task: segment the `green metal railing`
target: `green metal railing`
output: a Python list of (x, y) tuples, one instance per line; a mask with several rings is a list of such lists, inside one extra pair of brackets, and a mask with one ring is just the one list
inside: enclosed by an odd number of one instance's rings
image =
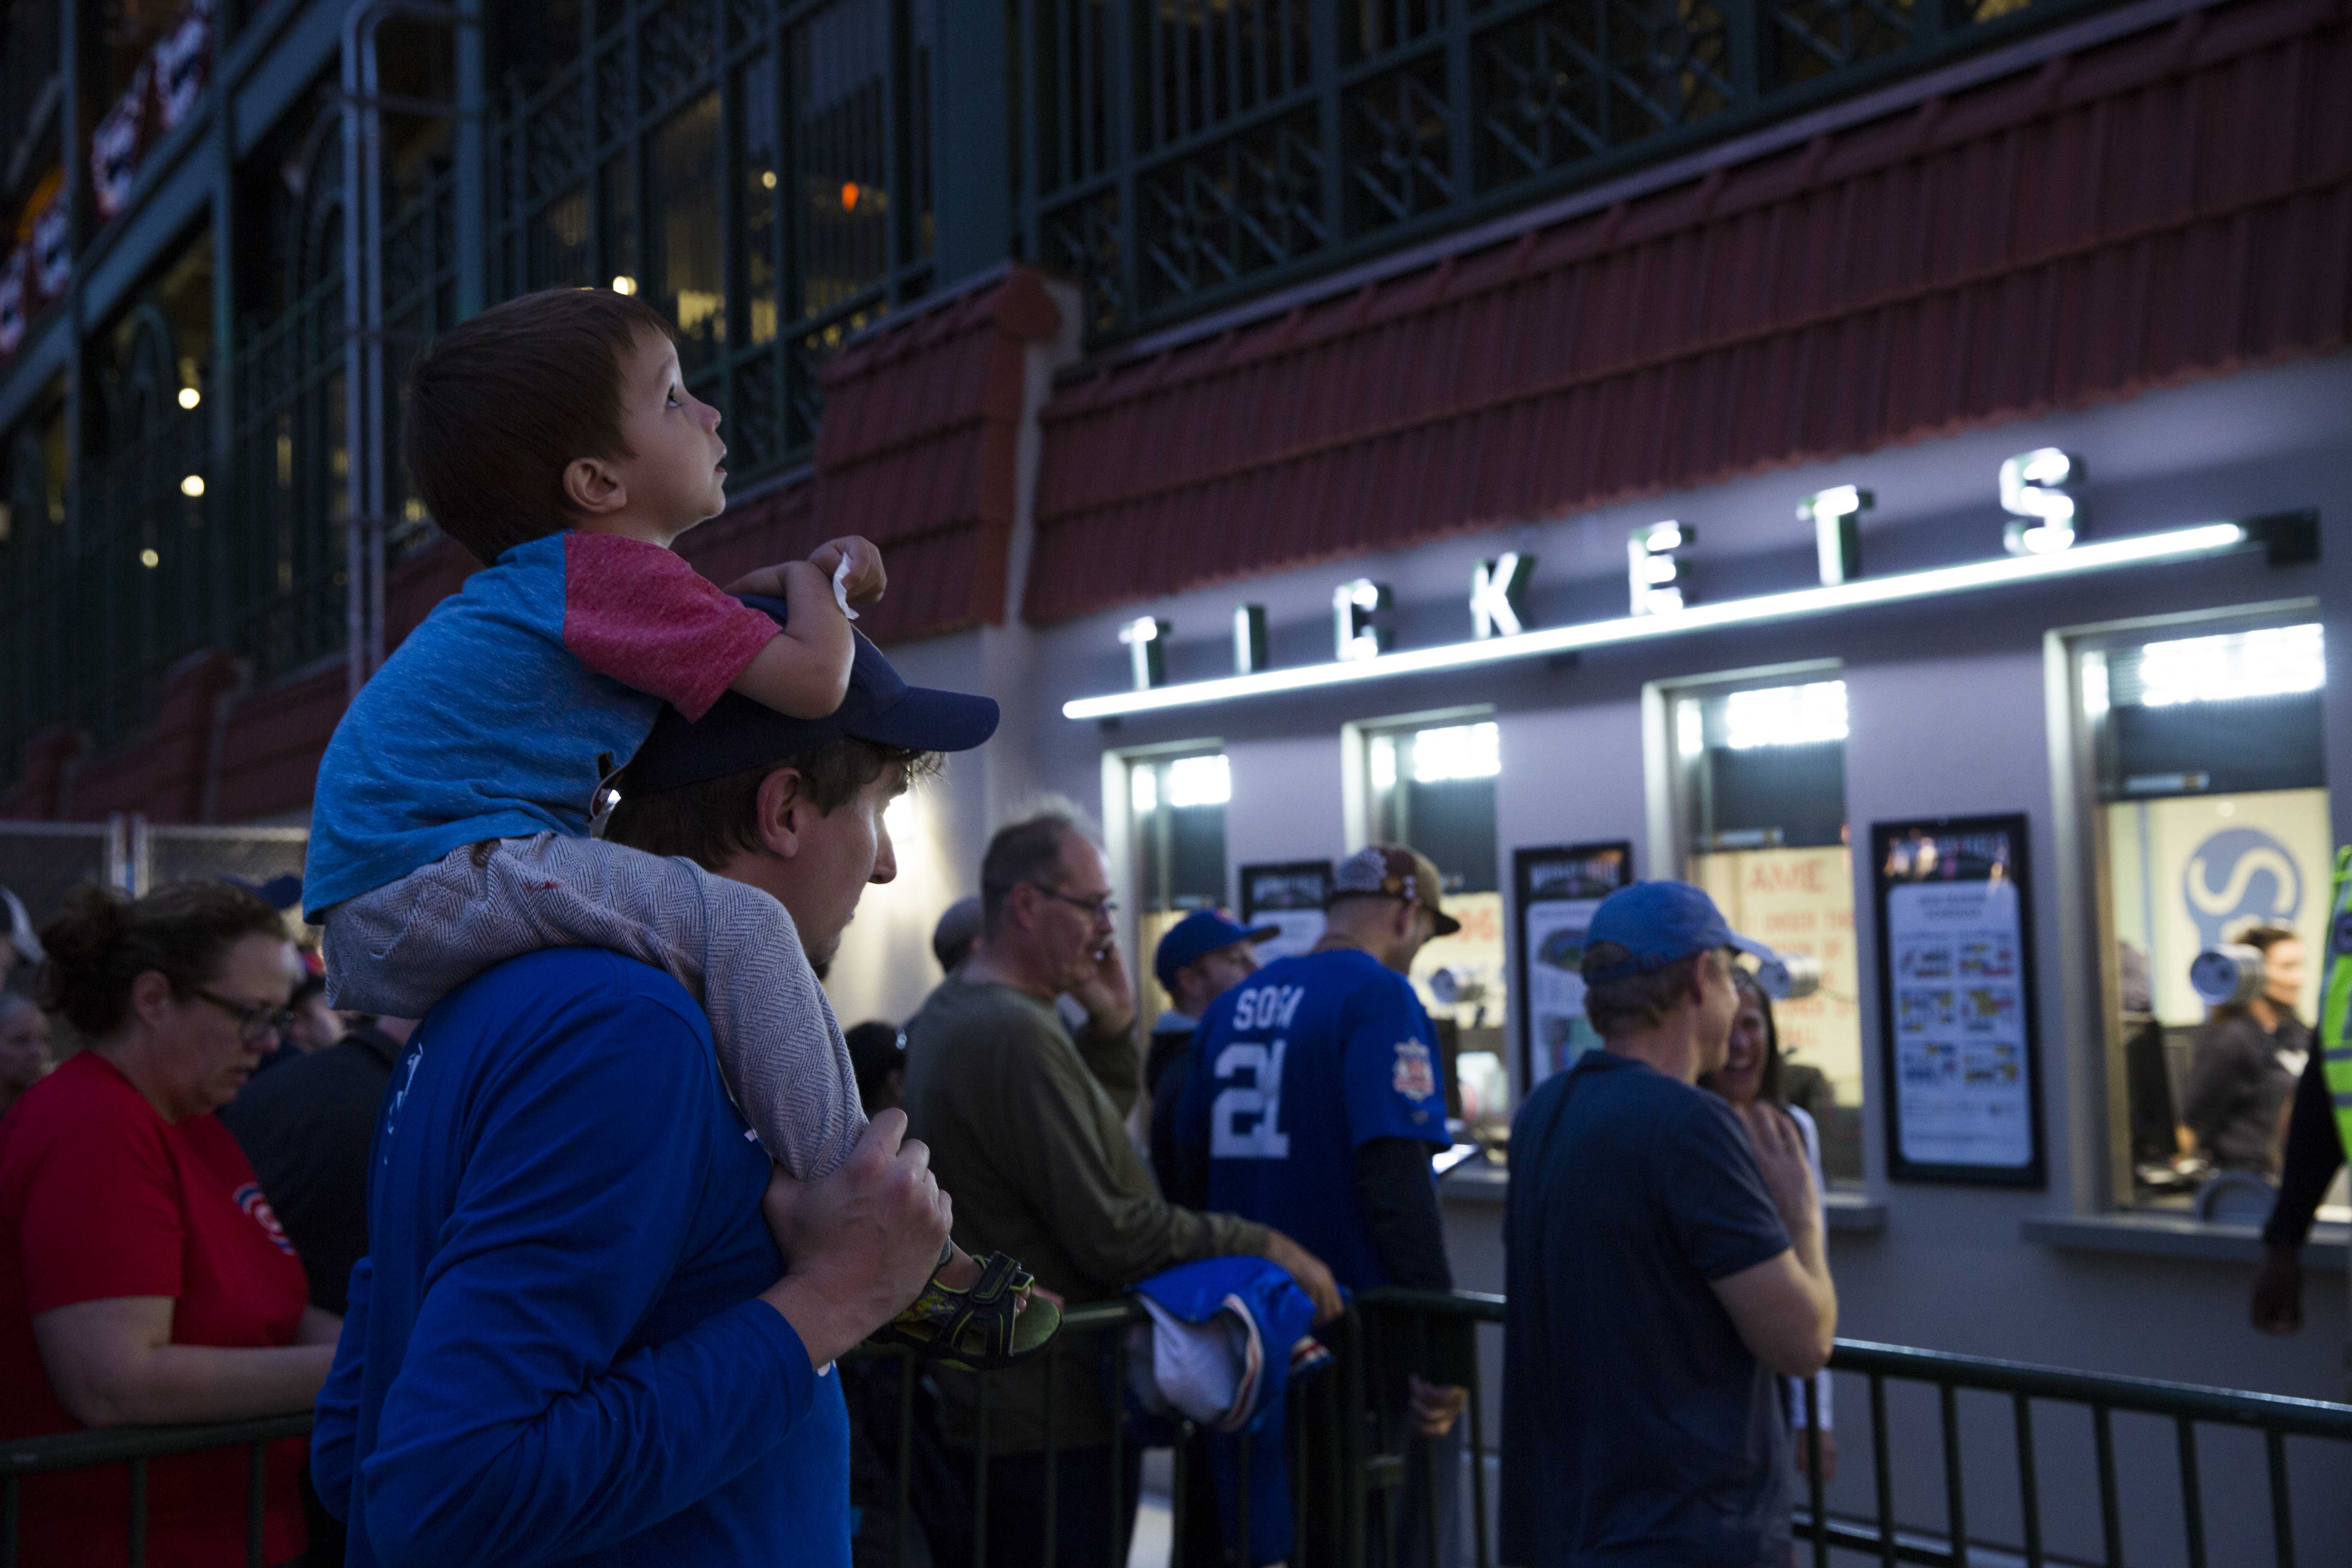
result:
[[(1944, 1568), (1995, 1558), (2030, 1565), (2078, 1563), (2048, 1548), (2036, 1405), (2075, 1406), (2090, 1415), (2101, 1552), (2095, 1562), (2120, 1568), (2126, 1558), (2115, 1417), (2120, 1412), (2171, 1424), (2181, 1528), (2166, 1541), (2194, 1568), (2211, 1562), (2200, 1427), (2235, 1429), (2262, 1438), (2271, 1521), (2268, 1558), (2282, 1568), (2296, 1564), (2288, 1438), (2352, 1444), (2352, 1405), (2053, 1368), (1864, 1342), (1839, 1340), (1831, 1368), (1866, 1384), (1872, 1509), (1862, 1516), (1828, 1509), (1815, 1392), (1808, 1382), (1801, 1442), (1807, 1447), (1807, 1506), (1796, 1511), (1795, 1533), (1817, 1568), (1827, 1568), (1832, 1551)], [(1285, 1432), (1297, 1568), (1391, 1568), (1445, 1561), (1433, 1530), (1417, 1531), (1412, 1553), (1400, 1543), (1405, 1478), (1420, 1470), (1428, 1520), (1442, 1517), (1438, 1466), (1411, 1464), (1402, 1412), (1380, 1394), (1400, 1366), (1466, 1354), (1465, 1455), (1473, 1562), (1492, 1568), (1488, 1427), (1473, 1336), (1503, 1322), (1501, 1296), (1382, 1289), (1366, 1293), (1345, 1318), (1322, 1331), (1338, 1364), (1294, 1393)], [(214, 1426), (99, 1429), (0, 1444), (0, 1568), (15, 1568), (23, 1489), (28, 1479), (100, 1465), (130, 1465), (128, 1534), (132, 1568), (146, 1561), (147, 1466), (157, 1458), (236, 1447), (247, 1450), (247, 1562), (262, 1564), (266, 1445), (309, 1432), (308, 1414)], [(1045, 1467), (1042, 1498), (991, 1499), (990, 1374), (979, 1376), (972, 1444), (957, 1457), (970, 1463), (972, 1568), (985, 1568), (991, 1506), (1036, 1507), (1053, 1520), (1058, 1494), (1055, 1392), (1062, 1379), (1108, 1365), (1109, 1389), (1127, 1386), (1127, 1330), (1146, 1319), (1132, 1300), (1076, 1306), (1045, 1359)], [(2007, 1400), (2011, 1411), (2021, 1542), (1990, 1542), (1967, 1525), (1970, 1499), (1960, 1402), (1962, 1393)], [(898, 1563), (911, 1560), (918, 1379), (898, 1378), (893, 1534)], [(1889, 1384), (1914, 1384), (1934, 1390), (1938, 1455), (1931, 1461), (1897, 1437), (1911, 1429), (1889, 1419)], [(1940, 1470), (1943, 1519), (1932, 1527), (1898, 1522), (1894, 1491), (1898, 1475)], [(1187, 1562), (1189, 1443), (1173, 1447), (1171, 1563)], [(1122, 1494), (1127, 1423), (1110, 1422), (1111, 1519), (1137, 1501)], [(2257, 1544), (2241, 1535), (2220, 1561), (2259, 1562)], [(1060, 1563), (1049, 1530), (1042, 1568), (1096, 1568), (1092, 1563)], [(1238, 1535), (1249, 1540), (1248, 1486), (1239, 1487)], [(1112, 1568), (1123, 1568), (1129, 1546), (1117, 1531)], [(1245, 1479), (1254, 1458), (1244, 1441), (1235, 1460)], [(905, 1351), (857, 1352), (914, 1365)]]
[(30, 1477), (67, 1470), (119, 1464), (130, 1466), (128, 1560), (131, 1568), (142, 1568), (147, 1559), (147, 1470), (152, 1460), (174, 1455), (241, 1447), (247, 1450), (247, 1559), (251, 1568), (263, 1568), (266, 1451), (268, 1443), (308, 1436), (312, 1423), (309, 1412), (232, 1423), (181, 1426), (125, 1426), (88, 1430), (0, 1444), (0, 1568), (16, 1568), (23, 1482)]

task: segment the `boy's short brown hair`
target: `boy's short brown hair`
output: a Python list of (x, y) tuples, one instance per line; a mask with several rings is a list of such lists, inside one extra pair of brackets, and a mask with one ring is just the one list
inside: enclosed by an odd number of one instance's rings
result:
[(436, 338), (413, 365), (404, 426), (404, 457), (418, 493), (440, 528), (487, 565), (513, 546), (563, 531), (575, 521), (562, 487), (564, 469), (577, 458), (631, 456), (621, 432), (621, 378), (625, 357), (645, 331), (675, 336), (661, 314), (635, 298), (591, 288), (537, 291), (495, 306)]

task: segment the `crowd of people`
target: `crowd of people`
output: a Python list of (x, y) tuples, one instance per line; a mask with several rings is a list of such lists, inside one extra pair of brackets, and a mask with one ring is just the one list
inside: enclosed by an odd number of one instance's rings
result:
[[(889, 803), (996, 729), (992, 700), (910, 686), (850, 623), (887, 581), (872, 545), (848, 538), (719, 590), (669, 548), (725, 502), (717, 414), (685, 390), (667, 327), (626, 296), (562, 289), (504, 303), (443, 336), (418, 363), (404, 424), (408, 468), (440, 526), (489, 564), (414, 632), (344, 715), (320, 768), (301, 904), (322, 945), (299, 953), (273, 901), (228, 880), (79, 892), (37, 933), (12, 898), (5, 959), (37, 966), (39, 1000), (0, 1003), (0, 1438), (312, 1411), (313, 1435), (267, 1450), (260, 1554), (268, 1564), (780, 1563), (1124, 1562), (1141, 1491), (1141, 1444), (1109, 1342), (1059, 1334), (1065, 1309), (1143, 1292), (1160, 1343), (1188, 1343), (1177, 1279), (1244, 1307), (1253, 1387), (1308, 1375), (1359, 1292), (1453, 1286), (1432, 1155), (1449, 1143), (1440, 1038), (1408, 975), (1423, 945), (1454, 930), (1439, 867), (1404, 845), (1371, 845), (1339, 863), (1317, 947), (1260, 965), (1256, 931), (1204, 910), (1175, 924), (1151, 957), (1171, 1005), (1143, 1049), (1104, 848), (1080, 812), (1048, 805), (999, 828), (976, 858), (977, 894), (940, 922), (940, 978), (911, 1018), (841, 1030), (820, 983), (867, 889), (896, 879)], [(1738, 956), (1769, 958), (1686, 883), (1642, 882), (1600, 906), (1582, 962), (1597, 1047), (1528, 1097), (1512, 1136), (1501, 1523), (1506, 1563), (1787, 1563), (1797, 1450), (1832, 1465), (1823, 1373), (1837, 1311), (1824, 1252), (1817, 1131), (1788, 1100), (1768, 999)], [(1381, 1525), (1402, 1561), (1460, 1562), (1467, 1340), (1435, 1332), (1376, 1366), (1360, 1419), (1404, 1435), (1401, 1481)], [(1267, 1405), (1227, 1387), (1235, 1422), (1194, 1431), (1182, 1509), (1194, 1562), (1252, 1564), (1328, 1554), (1339, 1501), (1317, 1486), (1293, 1518)], [(234, 1448), (157, 1458), (145, 1468), (146, 1562), (185, 1568), (247, 1560), (247, 1459)], [(23, 1488), (19, 1562), (123, 1563), (131, 1476), (100, 1465)], [(79, 1048), (50, 1066), (52, 1016)], [(1306, 1455), (1354, 1434), (1302, 1429)]]
[[(0, 1373), (19, 1434), (125, 1422), (220, 1421), (319, 1402), (317, 1447), (272, 1448), (264, 1545), (269, 1562), (356, 1560), (342, 1523), (372, 1489), (399, 1508), (397, 1534), (457, 1561), (518, 1561), (534, 1542), (640, 1541), (685, 1495), (698, 1561), (752, 1560), (708, 1549), (793, 1499), (794, 1530), (837, 1528), (855, 1559), (940, 1563), (965, 1560), (974, 1541), (975, 1379), (876, 1358), (842, 1363), (837, 1430), (811, 1374), (875, 1328), (928, 1268), (936, 1182), (959, 1196), (952, 1228), (972, 1253), (1014, 1248), (1059, 1301), (1103, 1300), (1190, 1258), (1249, 1253), (1279, 1268), (1330, 1322), (1348, 1291), (1451, 1283), (1429, 1154), (1447, 1141), (1432, 1025), (1405, 976), (1420, 946), (1447, 927), (1438, 868), (1409, 848), (1377, 846), (1343, 862), (1317, 951), (1260, 967), (1252, 930), (1205, 909), (1177, 923), (1153, 956), (1169, 996), (1199, 1011), (1149, 1090), (1101, 847), (1075, 811), (1051, 808), (1000, 830), (982, 858), (978, 906), (941, 920), (941, 981), (906, 1027), (867, 1022), (846, 1035), (869, 1134), (829, 1203), (793, 1222), (718, 1080), (707, 1036), (656, 973), (596, 949), (551, 951), (498, 965), (430, 1021), (303, 1012), (318, 979), (268, 902), (231, 883), (174, 883), (138, 900), (85, 889), (41, 937), (47, 999), (84, 1045), (0, 1131)], [(1644, 1176), (1612, 1148), (1530, 1137), (1526, 1181), (1626, 1184), (1625, 1206), (1534, 1203), (1531, 1213), (1655, 1215), (1613, 1288), (1655, 1290), (1658, 1320), (1705, 1336), (1682, 1275), (1713, 1280), (1730, 1329), (1630, 1360), (1590, 1349), (1624, 1300), (1568, 1303), (1583, 1269), (1514, 1285), (1513, 1300), (1550, 1304), (1509, 1342), (1542, 1368), (1617, 1366), (1622, 1385), (1591, 1395), (1514, 1364), (1506, 1485), (1551, 1504), (1563, 1422), (1536, 1399), (1599, 1400), (1610, 1452), (1645, 1471), (1622, 1429), (1655, 1372), (1656, 1421), (1706, 1384), (1726, 1405), (1721, 1447), (1688, 1457), (1715, 1521), (1728, 1477), (1758, 1482), (1749, 1522), (1768, 1534), (1801, 1401), (1729, 1365), (1816, 1373), (1830, 1319), (1802, 1117), (1770, 1140), (1780, 1071), (1767, 999), (1702, 930), (1663, 936), (1634, 921), (1641, 958), (1628, 1013), (1596, 1012), (1614, 1062), (1675, 1103)], [(1111, 1440), (1122, 1413), (1074, 1349), (1053, 1388), (1034, 1361), (991, 1376), (986, 1548), (996, 1562), (1123, 1560), (1140, 1492), (1139, 1445)], [(782, 842), (751, 790), (732, 789), (751, 848), (719, 864), (793, 910), (809, 952), (828, 960), (864, 887), (895, 871), (879, 813), (906, 773), (853, 738), (876, 766), (856, 795)], [(1414, 1560), (1457, 1561), (1465, 1347), (1440, 1347), (1388, 1392), (1415, 1436), (1396, 1544)], [(151, 1561), (199, 1563), (243, 1556), (241, 1454), (159, 1461), (149, 1497)], [(121, 1470), (81, 1471), (26, 1497), (23, 1562), (103, 1561), (127, 1503)], [(784, 1354), (752, 1307), (797, 1278), (864, 1303)], [(1234, 1513), (1201, 1440), (1185, 1508), (1193, 1562), (1227, 1563)], [(635, 1395), (688, 1402), (656, 1430), (602, 1431)], [(1593, 1237), (1515, 1247), (1513, 1259), (1592, 1257)], [(378, 1472), (362, 1487), (352, 1457), (372, 1403)], [(378, 1337), (388, 1278), (409, 1306), (397, 1336)], [(894, 1510), (902, 1453), (915, 1465), (910, 1520)], [(620, 841), (656, 831), (645, 810), (614, 815)], [(383, 1342), (393, 1372), (373, 1391), (363, 1352)], [(417, 1157), (384, 1148), (407, 1123), (425, 1131)], [(1544, 1349), (1565, 1312), (1584, 1351)], [(4, 1017), (23, 1035), (47, 1015), (21, 1000)], [(1657, 1111), (1602, 1115), (1621, 1137)], [(628, 1474), (643, 1495), (587, 1500)], [(916, 1244), (875, 1246), (879, 1216)], [(1042, 1508), (1049, 1426), (1058, 1485)], [(1580, 1492), (1606, 1518), (1612, 1482)], [(1790, 1303), (1818, 1282), (1810, 1327)], [(842, 829), (871, 848), (826, 854)], [(787, 1236), (785, 1279), (762, 1279)], [(698, 816), (730, 791), (704, 783)], [(1337, 1528), (1311, 1509), (1299, 1532)]]

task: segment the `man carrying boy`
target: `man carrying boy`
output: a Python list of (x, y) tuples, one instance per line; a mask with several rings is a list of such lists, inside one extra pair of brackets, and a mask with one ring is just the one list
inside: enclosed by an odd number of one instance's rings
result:
[[(341, 719), (320, 765), (304, 888), (306, 910), (321, 925), (334, 1005), (381, 1016), (418, 1017), (477, 973), (522, 953), (574, 946), (603, 947), (667, 971), (706, 1012), (724, 1086), (767, 1153), (795, 1179), (816, 1182), (842, 1167), (866, 1126), (845, 1045), (788, 909), (764, 891), (719, 879), (688, 857), (656, 857), (588, 834), (600, 787), (634, 757), (665, 709), (696, 721), (729, 696), (810, 724), (832, 720), (855, 690), (854, 659), (869, 651), (847, 620), (886, 585), (878, 552), (854, 536), (736, 583), (740, 601), (699, 576), (671, 546), (726, 503), (719, 414), (687, 390), (667, 325), (639, 300), (593, 289), (555, 289), (506, 301), (442, 335), (416, 362), (404, 414), (404, 455), (419, 492), (444, 531), (489, 564), (412, 632)], [(1037, 1348), (1059, 1322), (1012, 1258), (973, 1259), (947, 1247), (936, 1278), (887, 1335), (934, 1358), (995, 1366)]]
[[(350, 1516), (352, 1564), (848, 1564), (847, 1418), (831, 1363), (908, 1302), (931, 1270), (952, 1215), (898, 1110), (878, 1113), (845, 1166), (814, 1184), (777, 1178), (723, 1090), (703, 1013), (673, 977), (606, 951), (574, 946), (511, 959), (463, 987), (425, 1017), (398, 1065), (377, 1133), (371, 1197), (373, 1255), (356, 1269), (334, 1371), (319, 1404), (313, 1478), (329, 1508)], [(610, 835), (649, 853), (685, 854), (712, 873), (781, 900), (813, 959), (830, 958), (866, 886), (896, 876), (884, 809), (935, 752), (977, 745), (996, 722), (987, 700), (906, 688), (871, 645), (861, 645), (846, 702), (827, 720), (802, 722), (730, 696), (698, 724), (667, 715), (625, 777)]]

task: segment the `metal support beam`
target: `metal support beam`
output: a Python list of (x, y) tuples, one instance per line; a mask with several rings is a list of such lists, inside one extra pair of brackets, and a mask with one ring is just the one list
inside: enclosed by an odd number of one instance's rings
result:
[[(473, 69), (481, 71), (478, 0), (463, 7), (433, 0), (367, 0), (344, 14), (341, 107), (343, 134), (343, 261), (346, 502), (347, 508), (346, 602), (348, 690), (352, 699), (385, 658), (384, 589), (386, 517), (385, 414), (390, 404), (384, 342), (383, 264), (383, 174), (378, 45), (382, 23), (394, 16), (449, 27), (460, 40), (473, 39)], [(458, 146), (473, 155), (471, 185), (476, 237), (482, 225), (483, 156), (487, 151), (478, 96), (455, 116)], [(484, 279), (482, 249), (478, 243), (469, 252), (477, 301)], [(461, 165), (458, 226), (463, 233), (469, 183)], [(460, 256), (461, 315), (467, 259)]]
[(488, 174), (490, 151), (486, 111), (489, 90), (482, 0), (457, 0), (458, 21), (454, 39), (458, 110), (454, 126), (455, 181), (456, 318), (461, 321), (480, 311), (489, 302), (488, 230)]
[(946, 5), (935, 9), (933, 151), (937, 284), (945, 287), (1001, 264), (1012, 247), (1011, 79), (1008, 29), (1003, 10), (977, 5)]

